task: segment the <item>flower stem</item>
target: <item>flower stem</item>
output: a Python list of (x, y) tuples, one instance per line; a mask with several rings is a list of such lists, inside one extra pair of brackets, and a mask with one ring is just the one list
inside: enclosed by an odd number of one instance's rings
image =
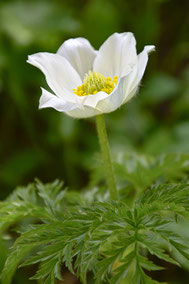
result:
[(106, 176), (107, 184), (109, 190), (110, 196), (112, 200), (117, 200), (118, 198), (118, 196), (116, 186), (115, 177), (113, 169), (113, 165), (112, 165), (110, 149), (109, 145), (108, 140), (105, 123), (104, 116), (103, 114), (101, 115), (96, 116), (96, 121), (98, 136), (102, 154), (103, 159), (104, 163), (105, 172)]

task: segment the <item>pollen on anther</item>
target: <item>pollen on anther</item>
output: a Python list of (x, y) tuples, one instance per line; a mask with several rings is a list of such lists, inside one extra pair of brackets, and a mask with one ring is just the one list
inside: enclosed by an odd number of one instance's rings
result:
[(78, 89), (73, 89), (73, 93), (79, 96), (94, 95), (101, 91), (106, 92), (104, 93), (110, 94), (113, 90), (118, 81), (118, 76), (114, 76), (113, 80), (109, 77), (105, 77), (101, 74), (98, 72), (93, 72), (89, 71), (89, 73), (85, 75), (83, 82), (84, 83), (76, 88)]

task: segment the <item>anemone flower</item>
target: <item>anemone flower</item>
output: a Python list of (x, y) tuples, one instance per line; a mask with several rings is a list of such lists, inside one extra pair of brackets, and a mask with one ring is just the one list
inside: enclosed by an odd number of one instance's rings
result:
[(51, 107), (70, 116), (77, 118), (86, 118), (112, 112), (127, 102), (136, 94), (147, 64), (149, 52), (154, 51), (154, 46), (150, 45), (144, 47), (143, 51), (137, 55), (135, 38), (133, 34), (129, 32), (123, 33), (115, 33), (108, 38), (102, 45), (98, 51), (93, 48), (87, 39), (83, 38), (78, 38), (66, 40), (60, 47), (56, 53), (41, 52), (29, 56), (27, 62), (37, 67), (44, 73), (47, 82), (53, 93), (42, 88), (42, 94), (40, 98), (39, 108), (46, 108)]

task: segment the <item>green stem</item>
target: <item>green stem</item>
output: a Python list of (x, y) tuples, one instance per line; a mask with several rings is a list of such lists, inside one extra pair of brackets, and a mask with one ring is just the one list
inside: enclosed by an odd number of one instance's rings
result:
[(98, 136), (101, 149), (102, 155), (104, 161), (104, 165), (107, 183), (111, 199), (116, 200), (118, 199), (118, 195), (117, 192), (115, 179), (112, 162), (111, 159), (110, 147), (109, 146), (108, 140), (105, 123), (104, 116), (105, 115), (99, 115), (97, 116), (96, 117), (96, 121)]

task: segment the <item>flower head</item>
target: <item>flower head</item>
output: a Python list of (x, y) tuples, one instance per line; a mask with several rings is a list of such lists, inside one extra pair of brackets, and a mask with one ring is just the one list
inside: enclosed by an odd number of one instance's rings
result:
[(148, 53), (154, 49), (154, 46), (145, 46), (144, 50), (138, 55), (136, 49), (136, 42), (133, 34), (129, 32), (127, 33), (116, 33), (110, 36), (103, 44), (97, 52), (86, 39), (82, 38), (70, 39), (64, 42), (55, 54), (44, 52), (39, 53), (29, 56), (27, 62), (37, 67), (43, 72), (46, 77), (47, 82), (53, 93), (42, 88), (42, 94), (40, 100), (39, 108), (44, 108), (51, 107), (66, 114), (76, 118), (83, 118), (111, 112), (115, 110), (132, 98), (136, 93), (140, 82), (143, 76), (148, 60)]

